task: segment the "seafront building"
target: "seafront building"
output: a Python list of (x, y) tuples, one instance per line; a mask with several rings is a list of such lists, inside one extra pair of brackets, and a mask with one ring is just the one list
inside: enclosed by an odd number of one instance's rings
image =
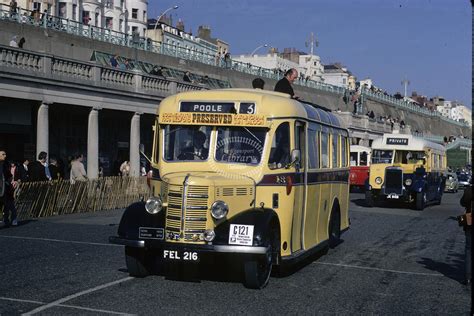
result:
[[(81, 1), (73, 0), (17, 0), (20, 16), (26, 13), (30, 16), (30, 11), (38, 10), (41, 14), (45, 11), (51, 16), (55, 16), (84, 24), (106, 29), (117, 32), (121, 32), (129, 34), (136, 32), (143, 36), (146, 34), (148, 0), (85, 0)], [(10, 0), (0, 0), (3, 9), (6, 10), (6, 6), (10, 4)]]

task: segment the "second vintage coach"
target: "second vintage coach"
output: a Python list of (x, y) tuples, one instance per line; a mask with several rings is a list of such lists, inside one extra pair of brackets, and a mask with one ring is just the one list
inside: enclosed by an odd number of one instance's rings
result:
[(349, 201), (349, 152), (348, 134), (335, 115), (319, 107), (294, 100), (284, 94), (259, 90), (235, 89), (216, 90), (182, 93), (169, 97), (162, 101), (157, 113), (152, 161), (153, 175), (151, 183), (153, 196), (145, 202), (136, 202), (125, 210), (118, 229), (118, 236), (109, 237), (112, 243), (125, 245), (126, 265), (131, 276), (146, 276), (162, 265), (209, 265), (224, 257), (223, 262), (232, 262), (242, 272), (243, 282), (249, 288), (262, 288), (267, 285), (273, 266), (293, 263), (319, 250), (323, 251), (338, 243), (341, 233), (349, 227), (348, 205)]

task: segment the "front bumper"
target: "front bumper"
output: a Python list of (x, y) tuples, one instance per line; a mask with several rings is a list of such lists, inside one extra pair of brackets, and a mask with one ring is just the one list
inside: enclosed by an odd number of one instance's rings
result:
[(150, 248), (159, 250), (164, 249), (190, 250), (208, 253), (217, 253), (240, 254), (248, 254), (265, 255), (270, 249), (270, 247), (260, 246), (249, 246), (227, 245), (212, 245), (181, 243), (172, 243), (154, 240), (132, 240), (123, 238), (116, 236), (109, 236), (109, 242), (115, 244), (138, 248)]

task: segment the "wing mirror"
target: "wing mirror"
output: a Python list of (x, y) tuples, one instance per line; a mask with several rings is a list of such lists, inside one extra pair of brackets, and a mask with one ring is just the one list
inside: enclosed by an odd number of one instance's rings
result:
[(297, 170), (298, 169), (300, 168), (299, 164), (301, 159), (301, 154), (300, 150), (296, 149), (293, 149), (291, 153), (291, 161), (286, 167), (286, 169), (288, 169), (292, 166), (295, 166)]

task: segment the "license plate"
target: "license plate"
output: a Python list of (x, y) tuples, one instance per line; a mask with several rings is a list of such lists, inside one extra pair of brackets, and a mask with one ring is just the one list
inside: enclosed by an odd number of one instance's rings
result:
[(164, 229), (162, 228), (141, 227), (140, 227), (139, 228), (139, 238), (144, 239), (152, 239), (163, 240), (164, 238)]
[(253, 238), (254, 226), (252, 225), (243, 225), (231, 224), (230, 226), (229, 235), (229, 239), (228, 244), (243, 245), (252, 246), (253, 242)]
[(394, 193), (392, 193), (388, 195), (388, 198), (391, 199), (398, 199), (399, 197), (400, 196)]
[(163, 252), (163, 259), (167, 260), (176, 261), (183, 261), (198, 262), (200, 258), (199, 257), (198, 253), (193, 251), (179, 250), (170, 250), (164, 249)]

